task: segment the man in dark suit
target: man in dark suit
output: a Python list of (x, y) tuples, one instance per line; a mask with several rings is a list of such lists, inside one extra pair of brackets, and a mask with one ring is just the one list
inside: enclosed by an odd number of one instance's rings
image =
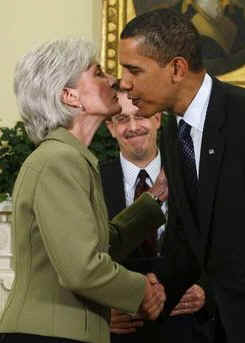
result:
[[(126, 93), (118, 92), (119, 102), (122, 108), (122, 112), (106, 122), (107, 126), (111, 133), (118, 143), (120, 148), (120, 157), (110, 162), (101, 164), (101, 173), (105, 199), (110, 217), (111, 218), (134, 201), (134, 196), (138, 183), (138, 175), (143, 170), (148, 174), (146, 181), (150, 187), (159, 173), (161, 168), (161, 158), (159, 150), (157, 146), (157, 132), (161, 123), (161, 113), (157, 113), (149, 118), (145, 118), (128, 97)], [(206, 313), (208, 306), (204, 306), (207, 297), (206, 290), (203, 289), (203, 283), (201, 280), (201, 286), (196, 284), (190, 287), (177, 306), (172, 313), (172, 315), (165, 324), (153, 323), (148, 321), (141, 327), (143, 321), (139, 318), (132, 321), (130, 316), (112, 309), (111, 330), (111, 339), (112, 343), (134, 342), (139, 341), (143, 343), (151, 340), (158, 341), (162, 340), (166, 343), (182, 341), (192, 343), (212, 342), (212, 322), (207, 320), (201, 324), (198, 319), (195, 313), (199, 311)], [(141, 268), (148, 264), (150, 259), (154, 264), (154, 256), (165, 253), (161, 249), (161, 242), (164, 235), (164, 226), (158, 229), (157, 254), (153, 252), (149, 256), (149, 250), (144, 251), (146, 242), (135, 250), (127, 259), (124, 263), (127, 267), (142, 272)], [(166, 212), (166, 203), (163, 203), (162, 208), (163, 212)]]
[[(158, 9), (137, 17), (127, 24), (121, 35), (120, 48), (120, 62), (123, 68), (121, 86), (127, 90), (134, 104), (149, 116), (158, 111), (165, 110), (174, 113), (168, 117), (162, 140), (164, 152), (164, 164), (169, 184), (169, 192), (168, 211), (169, 223), (165, 241), (166, 257), (156, 268), (157, 276), (165, 286), (167, 302), (163, 315), (170, 311), (181, 295), (192, 269), (197, 267), (196, 262), (206, 270), (217, 308), (217, 317), (215, 337), (223, 342), (234, 343), (245, 342), (243, 315), (245, 303), (245, 231), (243, 226), (245, 209), (244, 197), (245, 193), (245, 90), (219, 81), (207, 74), (202, 63), (200, 37), (193, 25), (182, 15), (170, 9)], [(178, 126), (184, 124), (191, 129), (188, 134), (188, 142), (192, 141), (192, 148), (189, 148), (189, 157), (184, 151), (184, 147)], [(188, 159), (195, 161), (197, 183), (191, 185), (186, 168)], [(169, 250), (171, 246), (176, 248)]]

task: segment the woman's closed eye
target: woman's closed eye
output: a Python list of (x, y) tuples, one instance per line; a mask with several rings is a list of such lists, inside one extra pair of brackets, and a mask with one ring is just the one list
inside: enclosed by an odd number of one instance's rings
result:
[(97, 65), (95, 73), (96, 76), (101, 77), (105, 77), (105, 74), (100, 65)]

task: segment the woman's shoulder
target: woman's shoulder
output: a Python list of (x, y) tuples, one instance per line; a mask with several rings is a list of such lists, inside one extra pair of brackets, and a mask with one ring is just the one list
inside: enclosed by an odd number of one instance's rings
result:
[(65, 168), (69, 164), (71, 168), (75, 164), (79, 164), (81, 169), (81, 165), (86, 166), (86, 162), (78, 150), (71, 146), (62, 142), (53, 140), (49, 140), (40, 144), (28, 157), (25, 161), (23, 165), (24, 168), (30, 168), (39, 172), (49, 167), (58, 168)]

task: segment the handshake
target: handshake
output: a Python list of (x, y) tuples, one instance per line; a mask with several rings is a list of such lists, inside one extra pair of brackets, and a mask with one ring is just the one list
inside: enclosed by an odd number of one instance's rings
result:
[(165, 301), (166, 301), (166, 296), (165, 291), (163, 285), (159, 283), (154, 273), (150, 273), (145, 276), (146, 280), (146, 284), (144, 298), (139, 310), (139, 315), (140, 313), (141, 317), (149, 320), (155, 320), (159, 315), (162, 310), (163, 310)]
[(131, 333), (135, 332), (137, 327), (143, 326), (143, 320), (146, 319), (151, 320), (155, 320), (163, 309), (166, 300), (166, 296), (165, 291), (163, 285), (159, 283), (154, 273), (150, 273), (145, 276), (146, 280), (146, 284), (144, 296), (143, 300), (140, 306), (139, 310), (136, 314), (132, 314), (124, 313), (118, 310), (114, 309), (111, 310), (111, 318), (110, 331), (113, 333), (124, 334)]

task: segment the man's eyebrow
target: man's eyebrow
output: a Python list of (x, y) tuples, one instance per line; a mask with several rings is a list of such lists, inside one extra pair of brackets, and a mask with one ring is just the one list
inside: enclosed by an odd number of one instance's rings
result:
[(142, 69), (139, 67), (134, 65), (128, 64), (121, 64), (122, 66), (128, 69)]

